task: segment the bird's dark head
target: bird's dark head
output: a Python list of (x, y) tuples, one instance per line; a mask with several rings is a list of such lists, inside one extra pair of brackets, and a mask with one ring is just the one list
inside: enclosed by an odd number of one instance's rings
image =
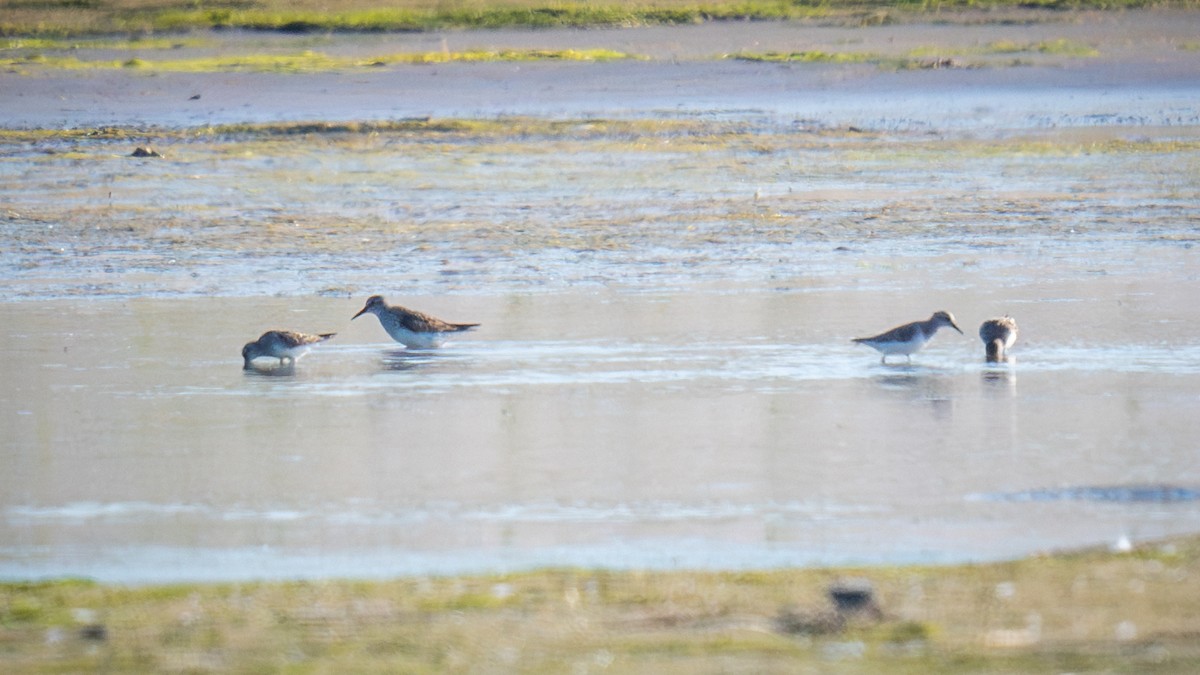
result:
[(252, 361), (257, 357), (262, 355), (262, 353), (257, 342), (252, 342), (245, 345), (242, 350), (242, 357), (244, 361), (243, 369), (250, 369)]
[(377, 311), (386, 307), (385, 299), (379, 295), (369, 297), (362, 309), (352, 317), (352, 320), (357, 318), (365, 313), (376, 313)]
[(931, 318), (935, 326), (947, 326), (952, 328), (962, 334), (963, 332), (957, 325), (953, 316), (951, 313), (944, 311), (936, 311)]

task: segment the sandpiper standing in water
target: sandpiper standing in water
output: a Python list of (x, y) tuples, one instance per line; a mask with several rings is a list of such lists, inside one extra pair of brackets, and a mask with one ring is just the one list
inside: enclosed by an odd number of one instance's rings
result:
[(886, 364), (886, 358), (893, 354), (903, 354), (911, 363), (911, 355), (921, 349), (934, 335), (941, 326), (949, 326), (962, 333), (949, 312), (937, 311), (928, 320), (914, 322), (899, 326), (876, 336), (852, 339), (855, 342), (872, 347), (883, 355), (881, 362)]
[(1008, 361), (1007, 350), (1015, 343), (1018, 333), (1018, 327), (1014, 319), (1006, 315), (1002, 317), (987, 320), (982, 323), (979, 330), (979, 335), (985, 346), (986, 361), (990, 363), (1003, 362)]
[(388, 305), (382, 296), (376, 295), (370, 297), (363, 308), (351, 319), (353, 320), (365, 313), (371, 313), (376, 315), (385, 331), (396, 341), (412, 349), (428, 349), (440, 346), (448, 334), (465, 331), (477, 327), (479, 323), (450, 323), (417, 311), (408, 309), (397, 305)]
[(256, 341), (248, 343), (243, 347), (242, 354), (244, 361), (244, 369), (248, 370), (252, 368), (252, 361), (259, 357), (279, 358), (280, 366), (286, 365), (294, 365), (295, 361), (308, 352), (314, 344), (322, 342), (337, 334), (331, 333), (315, 335), (283, 330), (272, 330), (261, 335)]

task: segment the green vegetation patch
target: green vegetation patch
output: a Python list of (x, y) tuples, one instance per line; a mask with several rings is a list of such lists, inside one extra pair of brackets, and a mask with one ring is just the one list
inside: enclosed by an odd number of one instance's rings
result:
[[(747, 123), (715, 122), (691, 119), (614, 119), (598, 118), (556, 119), (516, 116), (484, 118), (446, 118), (422, 117), (359, 121), (317, 121), (238, 123), (181, 128), (159, 127), (111, 126), (64, 129), (0, 129), (0, 144), (56, 143), (82, 143), (157, 144), (217, 139), (243, 142), (317, 135), (333, 137), (395, 135), (436, 138), (454, 137), (463, 140), (527, 141), (532, 138), (577, 141), (605, 138), (634, 142), (650, 139), (669, 139), (676, 148), (686, 148), (689, 140), (701, 145), (714, 142), (745, 144), (748, 153), (772, 152), (772, 132)], [(879, 145), (877, 136), (863, 131), (816, 127), (798, 136), (790, 128), (782, 134), (790, 143), (827, 145), (832, 142), (855, 141), (853, 146), (839, 146), (844, 153), (862, 152), (867, 158), (882, 151), (893, 157), (898, 153), (920, 154), (945, 152), (948, 143), (957, 155), (968, 157), (1015, 155), (1072, 156), (1083, 154), (1171, 154), (1200, 152), (1200, 140), (1167, 134), (1165, 138), (1120, 138), (1086, 129), (1052, 139), (1036, 136), (978, 140), (907, 140), (898, 146), (888, 142)], [(745, 573), (749, 579), (758, 573)]]
[(312, 134), (331, 135), (351, 134), (358, 135), (398, 134), (412, 136), (454, 136), (465, 139), (512, 138), (526, 140), (533, 137), (580, 139), (609, 136), (622, 137), (700, 135), (715, 133), (736, 133), (735, 129), (715, 130), (701, 122), (685, 120), (613, 120), (601, 119), (555, 120), (525, 117), (499, 117), (481, 119), (419, 118), (357, 122), (301, 122), (230, 124), (196, 128), (166, 133), (193, 138), (216, 137), (236, 137), (245, 139), (300, 136)]
[(365, 59), (353, 57), (337, 57), (313, 51), (282, 55), (256, 54), (178, 59), (147, 59), (136, 57), (126, 59), (88, 60), (72, 56), (50, 56), (34, 53), (7, 61), (10, 67), (31, 66), (46, 69), (77, 70), (101, 70), (130, 69), (149, 73), (156, 72), (247, 72), (306, 73), (376, 67), (397, 64), (421, 64), (463, 62), (499, 62), (522, 61), (602, 61), (640, 58), (634, 55), (604, 49), (578, 50), (571, 49), (561, 50), (529, 49), (525, 50), (473, 50), (462, 52), (439, 52), (390, 54)]
[(644, 59), (644, 57), (607, 49), (572, 49), (558, 50), (536, 49), (517, 50), (507, 49), (505, 50), (470, 50), (462, 52), (429, 52), (417, 54), (394, 54), (377, 57), (359, 62), (359, 65), (418, 64), (459, 62), (524, 61), (606, 61), (632, 59)]
[(1122, 154), (1162, 155), (1167, 154), (1190, 154), (1200, 152), (1200, 140), (1190, 139), (1124, 139), (1108, 138), (1095, 140), (1063, 138), (1057, 140), (1013, 139), (1001, 142), (985, 142), (978, 141), (954, 144), (962, 156), (1009, 156), (1016, 155), (1058, 157), (1067, 157), (1083, 155)]
[(864, 52), (843, 52), (802, 51), (788, 53), (776, 52), (754, 53), (742, 52), (725, 57), (727, 58), (753, 62), (772, 63), (820, 64), (871, 64), (883, 69), (894, 70), (906, 70), (973, 67), (978, 67), (972, 64), (966, 64), (944, 57), (904, 56), (889, 56)]
[(79, 50), (83, 49), (106, 50), (164, 50), (201, 47), (208, 45), (210, 41), (192, 37), (175, 37), (171, 38), (159, 37), (107, 38), (76, 39), (49, 37), (15, 37), (0, 40), (0, 51), (33, 50)]
[(1088, 44), (1066, 39), (1058, 39), (1033, 43), (1021, 43), (1010, 41), (997, 41), (979, 47), (961, 48), (952, 48), (935, 46), (921, 47), (911, 50), (908, 55), (915, 58), (942, 56), (978, 56), (1001, 55), (1036, 54), (1077, 57), (1094, 57), (1100, 55), (1100, 51)]
[(756, 62), (785, 63), (875, 63), (879, 64), (896, 60), (878, 54), (858, 52), (826, 52), (817, 50), (792, 52), (765, 52), (761, 53), (741, 52), (727, 56), (732, 59)]
[[(1021, 55), (1041, 55), (1075, 57), (1097, 57), (1100, 52), (1089, 45), (1065, 39), (1059, 39), (1034, 43), (1019, 43), (1008, 41), (1000, 41), (977, 47), (946, 47), (932, 46), (916, 48), (901, 56), (892, 56), (869, 52), (830, 52), (815, 50), (788, 52), (741, 52), (725, 56), (727, 58), (755, 62), (784, 63), (872, 64), (893, 70), (957, 67), (977, 67), (983, 63), (968, 64), (949, 59), (957, 56), (976, 57)], [(1020, 62), (1008, 62), (1012, 65)]]
[(286, 32), (318, 32), (341, 31), (368, 32), (422, 31), (461, 28), (524, 27), (528, 28), (620, 26), (680, 24), (727, 20), (822, 20), (849, 24), (882, 23), (909, 16), (936, 13), (943, 19), (952, 10), (1040, 9), (1044, 10), (1119, 9), (1166, 6), (1195, 8), (1198, 0), (938, 0), (640, 0), (636, 2), (617, 0), (547, 2), (543, 0), (495, 0), (491, 2), (427, 0), (400, 0), (383, 7), (372, 0), (226, 0), (211, 1), (149, 0), (6, 0), (0, 24), (0, 36), (61, 36), (122, 33), (129, 34), (220, 28), (231, 28)]

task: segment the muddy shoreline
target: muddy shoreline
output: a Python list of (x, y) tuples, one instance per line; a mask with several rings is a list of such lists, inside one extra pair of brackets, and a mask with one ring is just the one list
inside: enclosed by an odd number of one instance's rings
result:
[[(764, 572), (619, 572), (565, 568), (478, 576), (415, 576), (382, 581), (256, 582), (135, 587), (72, 581), (0, 584), (5, 650), (0, 662), (20, 673), (68, 670), (221, 672), (235, 670), (462, 672), (814, 672), (1031, 673), (1073, 671), (1193, 673), (1200, 661), (1192, 630), (1198, 573), (1196, 539), (1185, 538), (1143, 546), (1131, 552), (1086, 551), (991, 565), (783, 570)], [(866, 609), (835, 598), (847, 588), (866, 598)]]

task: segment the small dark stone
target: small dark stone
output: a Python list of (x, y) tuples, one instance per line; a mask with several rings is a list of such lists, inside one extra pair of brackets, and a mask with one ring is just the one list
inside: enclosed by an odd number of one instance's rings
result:
[(144, 147), (138, 146), (129, 156), (143, 158), (162, 158), (162, 155), (151, 147)]
[(920, 67), (924, 69), (950, 69), (962, 67), (960, 63), (951, 58), (942, 57), (925, 60), (920, 63)]
[(840, 580), (828, 588), (828, 594), (837, 612), (841, 614), (866, 614), (879, 619), (883, 615), (875, 600), (873, 587), (869, 580), (863, 579)]
[(107, 639), (107, 628), (102, 624), (93, 624), (82, 627), (79, 632), (80, 637), (85, 640), (104, 641)]

